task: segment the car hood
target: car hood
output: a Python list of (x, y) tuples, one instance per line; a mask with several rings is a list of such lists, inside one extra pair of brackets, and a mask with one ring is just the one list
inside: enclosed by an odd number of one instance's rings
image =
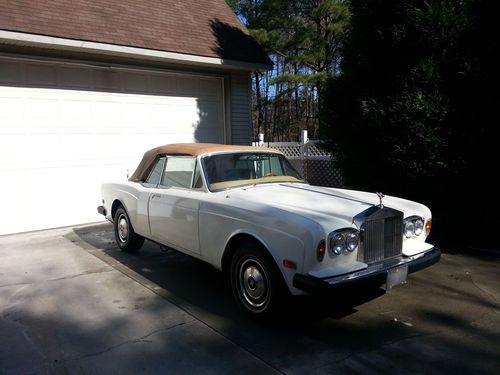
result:
[[(313, 186), (305, 184), (287, 183), (257, 185), (230, 190), (224, 193), (234, 199), (248, 202), (258, 206), (262, 205), (269, 206), (299, 214), (329, 226), (335, 221), (341, 220), (346, 225), (351, 225), (355, 215), (371, 207), (380, 203), (378, 197), (375, 193), (371, 193), (349, 190)], [(420, 215), (424, 217), (430, 217), (430, 211), (424, 206), (415, 202), (388, 196), (383, 199), (384, 206), (403, 211), (405, 217), (410, 215)]]

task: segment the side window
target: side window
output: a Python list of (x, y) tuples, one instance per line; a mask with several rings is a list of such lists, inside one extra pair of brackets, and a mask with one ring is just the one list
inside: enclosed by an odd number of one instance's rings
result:
[(146, 181), (146, 183), (157, 185), (160, 181), (165, 162), (166, 157), (163, 157), (159, 158)]
[(165, 170), (162, 180), (161, 185), (173, 187), (191, 188), (191, 185), (196, 159), (192, 157), (183, 157), (169, 156), (166, 163)]

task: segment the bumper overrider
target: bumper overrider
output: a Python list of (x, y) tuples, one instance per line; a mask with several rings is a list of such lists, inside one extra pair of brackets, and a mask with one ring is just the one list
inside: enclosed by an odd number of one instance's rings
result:
[(293, 279), (293, 286), (309, 293), (313, 293), (331, 291), (344, 291), (352, 289), (360, 289), (374, 287), (379, 287), (387, 282), (388, 273), (399, 268), (407, 267), (408, 274), (412, 273), (430, 266), (436, 263), (440, 260), (441, 253), (439, 249), (435, 247), (425, 252), (411, 256), (400, 256), (392, 258), (379, 262), (371, 264), (365, 269), (355, 272), (334, 277), (320, 278), (309, 275), (296, 274)]

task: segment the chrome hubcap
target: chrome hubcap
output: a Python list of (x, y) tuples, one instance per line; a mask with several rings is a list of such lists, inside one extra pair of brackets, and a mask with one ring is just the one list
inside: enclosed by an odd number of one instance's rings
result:
[(126, 242), (127, 240), (129, 231), (128, 226), (128, 222), (124, 215), (120, 215), (118, 219), (118, 235), (121, 242)]
[(240, 289), (244, 298), (247, 303), (256, 308), (261, 307), (266, 304), (269, 298), (269, 290), (268, 279), (264, 269), (260, 263), (254, 259), (246, 259), (241, 265), (239, 269), (239, 283)]

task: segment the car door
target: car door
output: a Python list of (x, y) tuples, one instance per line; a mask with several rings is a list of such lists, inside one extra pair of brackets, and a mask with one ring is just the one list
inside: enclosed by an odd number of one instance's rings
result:
[(200, 191), (192, 188), (194, 171), (196, 163), (196, 158), (184, 156), (167, 156), (165, 167), (161, 180), (157, 187), (151, 189), (149, 201), (149, 221), (152, 239), (163, 244), (186, 250), (200, 255), (199, 237), (198, 232), (199, 198)]
[(151, 238), (151, 234), (149, 222), (149, 201), (152, 189), (156, 188), (160, 182), (164, 169), (166, 158), (165, 156), (161, 156), (156, 160), (155, 164), (148, 177), (145, 181), (139, 182), (141, 186), (137, 188), (136, 194), (137, 200), (136, 210), (133, 219), (133, 225), (135, 232), (147, 238)]

